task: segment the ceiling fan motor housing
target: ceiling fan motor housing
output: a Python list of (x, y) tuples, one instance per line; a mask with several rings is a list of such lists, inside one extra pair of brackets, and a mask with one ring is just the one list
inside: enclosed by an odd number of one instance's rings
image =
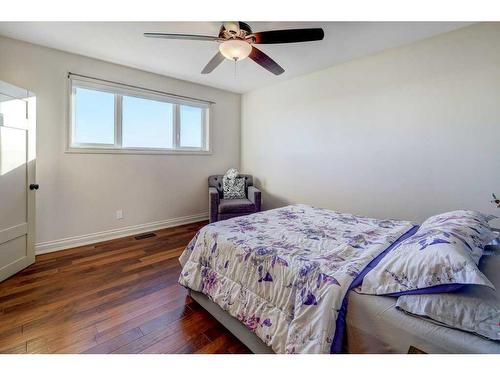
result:
[(248, 24), (243, 22), (224, 22), (221, 26), (219, 33), (219, 38), (226, 39), (245, 39), (248, 35), (252, 34), (252, 30)]

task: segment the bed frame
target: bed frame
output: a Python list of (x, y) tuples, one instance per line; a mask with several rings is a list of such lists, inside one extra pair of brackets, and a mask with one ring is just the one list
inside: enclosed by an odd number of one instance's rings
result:
[(268, 346), (257, 336), (252, 332), (242, 323), (238, 320), (230, 315), (206, 296), (204, 294), (188, 289), (188, 292), (192, 299), (196, 301), (200, 305), (233, 334), (237, 338), (255, 354), (274, 354), (274, 351)]

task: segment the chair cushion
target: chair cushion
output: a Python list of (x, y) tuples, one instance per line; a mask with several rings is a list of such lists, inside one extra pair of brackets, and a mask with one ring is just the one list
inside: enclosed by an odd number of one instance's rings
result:
[(230, 213), (240, 213), (255, 212), (255, 205), (248, 199), (221, 199), (219, 205), (218, 212), (223, 214)]

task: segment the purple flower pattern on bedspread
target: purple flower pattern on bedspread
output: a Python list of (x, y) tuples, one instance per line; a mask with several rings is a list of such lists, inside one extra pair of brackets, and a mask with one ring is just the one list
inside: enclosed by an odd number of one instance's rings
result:
[(198, 232), (181, 256), (184, 265), (179, 281), (182, 285), (205, 294), (218, 305), (242, 322), (277, 353), (329, 353), (335, 330), (335, 322), (344, 297), (353, 279), (365, 268), (367, 264), (412, 227), (412, 223), (405, 221), (379, 220), (300, 205), (293, 205), (247, 216), (235, 218), (207, 225)]

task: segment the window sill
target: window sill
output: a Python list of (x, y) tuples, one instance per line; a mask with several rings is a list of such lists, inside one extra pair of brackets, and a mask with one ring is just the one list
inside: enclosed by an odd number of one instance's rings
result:
[(172, 150), (150, 149), (108, 149), (104, 148), (100, 149), (94, 148), (78, 148), (74, 147), (65, 150), (65, 154), (117, 154), (140, 155), (212, 155), (212, 151), (194, 150), (190, 150), (186, 149), (182, 150)]

